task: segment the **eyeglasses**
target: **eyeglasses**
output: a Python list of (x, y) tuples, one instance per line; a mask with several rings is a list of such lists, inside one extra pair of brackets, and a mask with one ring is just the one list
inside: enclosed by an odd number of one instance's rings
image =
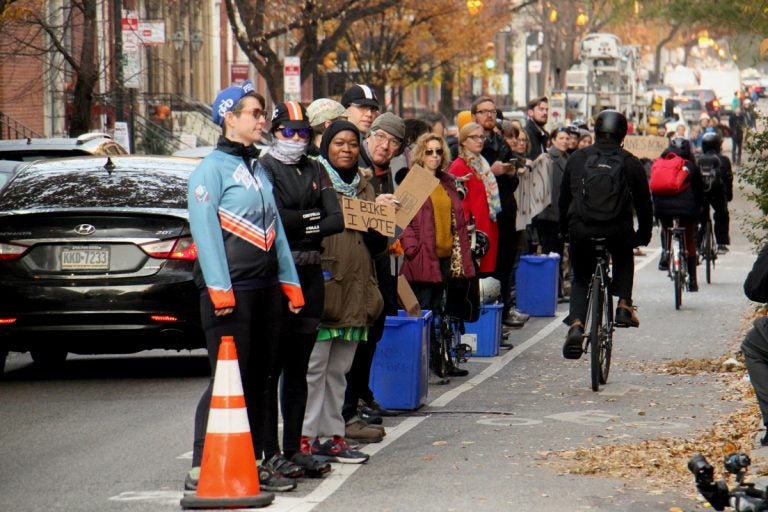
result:
[(471, 139), (476, 141), (480, 141), (484, 142), (486, 140), (486, 136), (482, 135), (471, 135), (467, 136), (467, 139)]
[(427, 149), (423, 152), (426, 156), (430, 156), (435, 155), (442, 156), (444, 152), (443, 149), (439, 148), (437, 149)]
[(492, 115), (496, 116), (496, 110), (478, 110), (477, 112), (476, 110), (476, 115), (486, 115), (484, 116)]
[(283, 127), (279, 129), (283, 136), (287, 138), (293, 138), (297, 133), (301, 139), (308, 139), (311, 135), (311, 128), (302, 128), (296, 129), (288, 127)]
[(382, 144), (386, 143), (390, 148), (395, 149), (399, 149), (402, 143), (401, 141), (393, 137), (389, 137), (380, 131), (377, 131), (372, 134), (374, 138), (376, 138), (379, 143)]
[(363, 111), (364, 112), (376, 113), (380, 110), (378, 108), (373, 106), (367, 105), (362, 105), (354, 103), (352, 103), (349, 105)]
[(244, 110), (240, 111), (243, 112), (248, 113), (254, 117), (256, 119), (262, 118), (266, 118), (266, 114), (264, 110), (257, 108), (253, 108), (255, 109)]

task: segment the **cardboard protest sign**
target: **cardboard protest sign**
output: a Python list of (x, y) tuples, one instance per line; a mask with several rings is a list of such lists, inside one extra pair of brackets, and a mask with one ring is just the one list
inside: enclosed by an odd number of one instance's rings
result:
[(663, 136), (655, 136), (649, 135), (645, 136), (629, 135), (625, 137), (623, 145), (624, 149), (628, 151), (638, 158), (647, 158), (653, 160), (659, 157), (663, 150), (669, 146), (669, 139)]
[(421, 317), (421, 309), (418, 301), (410, 285), (404, 276), (398, 276), (397, 285), (398, 300), (403, 309), (407, 312), (407, 316), (412, 317)]
[(402, 229), (405, 229), (427, 199), (437, 186), (439, 186), (439, 179), (417, 164), (414, 164), (408, 172), (405, 178), (396, 189), (395, 194), (401, 204), (396, 214), (396, 225)]
[(519, 176), (519, 184), (514, 193), (518, 208), (516, 219), (516, 230), (520, 231), (532, 222), (533, 217), (542, 211), (551, 203), (552, 187), (552, 160), (546, 153), (534, 161), (531, 170)]
[(362, 231), (366, 231), (370, 228), (375, 230), (384, 235), (391, 237), (395, 235), (396, 214), (394, 206), (378, 204), (374, 202), (343, 196), (341, 203), (346, 228)]

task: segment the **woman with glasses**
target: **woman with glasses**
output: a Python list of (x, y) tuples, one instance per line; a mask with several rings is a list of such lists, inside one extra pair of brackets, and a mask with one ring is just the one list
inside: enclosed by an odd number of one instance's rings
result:
[[(268, 355), (271, 359), (265, 412), (264, 445), (265, 465), (287, 478), (310, 477), (322, 477), (331, 469), (329, 464), (301, 451), (300, 440), (307, 399), (307, 372), (310, 356), (313, 350), (324, 303), (324, 283), (321, 261), (323, 237), (341, 232), (344, 228), (343, 217), (337, 197), (327, 173), (316, 160), (308, 158), (307, 153), (312, 131), (304, 107), (297, 102), (283, 102), (276, 107), (271, 123), (271, 130), (274, 142), (261, 158), (260, 162), (273, 184), (276, 203), (283, 223), (296, 267), (306, 304), (298, 315), (287, 318), (287, 303), (283, 308), (284, 320), (279, 343), (274, 345)], [(281, 409), (283, 419), (282, 454), (278, 440), (278, 382), (282, 374)]]
[(479, 268), (481, 275), (491, 276), (496, 268), (496, 260), (498, 248), (498, 227), (496, 219), (501, 210), (501, 203), (496, 179), (491, 170), (489, 164), (481, 155), (485, 140), (485, 131), (479, 124), (471, 122), (463, 126), (459, 133), (459, 148), (458, 157), (452, 163), (448, 172), (461, 180), (466, 188), (466, 194), (462, 202), (465, 216), (470, 225), (474, 227), (476, 241), (480, 232), (485, 235), (487, 242), (487, 249), (483, 255), (479, 257)]
[[(213, 121), (224, 130), (214, 151), (207, 155), (190, 176), (188, 202), (190, 228), (198, 251), (198, 258), (194, 273), (195, 281), (200, 290), (201, 323), (205, 333), (212, 376), (217, 366), (219, 346), (222, 336), (232, 336), (237, 349), (238, 361), (252, 439), (257, 455), (261, 450), (265, 391), (267, 387), (269, 359), (263, 356), (279, 343), (280, 321), (284, 308), (297, 315), (305, 302), (289, 245), (273, 194), (273, 189), (263, 168), (258, 165), (255, 143), (260, 137), (264, 123), (264, 98), (256, 93), (250, 81), (241, 86), (231, 86), (220, 92), (213, 104)], [(185, 489), (197, 489), (213, 389), (212, 378), (197, 407), (191, 470), (185, 479)], [(266, 464), (261, 464), (258, 473), (261, 488), (270, 491), (286, 491), (295, 488), (296, 482), (272, 472)]]
[[(400, 239), (404, 252), (404, 258), (401, 274), (408, 280), (421, 307), (435, 312), (441, 310), (441, 303), (446, 284), (449, 279), (467, 279), (475, 276), (475, 270), (471, 257), (467, 224), (454, 176), (445, 172), (449, 161), (449, 150), (443, 139), (434, 133), (426, 133), (417, 139), (412, 155), (413, 163), (421, 166), (437, 178), (440, 182), (403, 232)], [(467, 374), (467, 370), (448, 368), (448, 375), (458, 376)], [(440, 342), (436, 339), (431, 339), (432, 349)]]

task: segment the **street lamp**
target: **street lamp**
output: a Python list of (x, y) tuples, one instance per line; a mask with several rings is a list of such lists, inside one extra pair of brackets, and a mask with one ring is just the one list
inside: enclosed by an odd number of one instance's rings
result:
[(193, 52), (196, 53), (200, 51), (202, 47), (203, 43), (203, 34), (199, 31), (195, 31), (190, 34), (190, 45)]
[(178, 51), (182, 50), (184, 46), (185, 42), (184, 35), (182, 31), (177, 31), (172, 34), (171, 39), (174, 49)]

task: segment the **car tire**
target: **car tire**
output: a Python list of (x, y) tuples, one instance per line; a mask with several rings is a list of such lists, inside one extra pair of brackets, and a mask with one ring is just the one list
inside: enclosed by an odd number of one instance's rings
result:
[(68, 352), (58, 349), (32, 349), (30, 352), (31, 357), (35, 364), (44, 368), (52, 368), (61, 365), (66, 359)]
[(1, 379), (3, 375), (6, 362), (9, 351), (5, 349), (0, 349), (0, 377)]

